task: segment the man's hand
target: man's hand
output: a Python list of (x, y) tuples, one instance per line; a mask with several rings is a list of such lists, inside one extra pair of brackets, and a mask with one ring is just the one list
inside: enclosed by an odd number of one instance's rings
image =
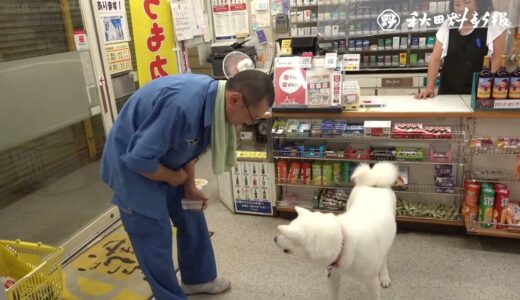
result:
[(205, 195), (201, 190), (197, 189), (195, 185), (191, 183), (187, 183), (186, 185), (185, 183), (185, 198), (188, 200), (199, 200), (203, 201), (202, 211), (206, 209), (208, 205), (208, 199)]
[(176, 187), (184, 184), (188, 178), (188, 175), (184, 169), (179, 169), (181, 170), (173, 171), (172, 172), (172, 176), (169, 177), (168, 183), (172, 186)]
[(428, 88), (426, 88), (426, 89), (419, 93), (414, 97), (417, 99), (422, 99), (431, 98), (435, 97), (435, 93), (434, 89)]

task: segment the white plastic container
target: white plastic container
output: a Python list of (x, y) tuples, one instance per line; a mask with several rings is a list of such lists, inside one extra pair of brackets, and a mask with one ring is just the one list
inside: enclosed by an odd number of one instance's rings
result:
[(202, 210), (203, 205), (203, 201), (201, 200), (199, 200), (181, 199), (182, 207), (185, 210)]

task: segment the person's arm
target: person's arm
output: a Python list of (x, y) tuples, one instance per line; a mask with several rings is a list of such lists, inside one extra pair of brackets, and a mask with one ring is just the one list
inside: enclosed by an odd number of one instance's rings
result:
[(506, 31), (503, 31), (493, 42), (493, 51), (491, 59), (491, 69), (492, 73), (493, 73), (497, 72), (500, 67), (500, 59), (503, 54), (504, 54), (505, 49), (506, 35)]
[(181, 168), (178, 170), (171, 170), (160, 163), (160, 159), (165, 155), (175, 141), (181, 139), (184, 131), (185, 116), (182, 110), (177, 106), (165, 104), (163, 105), (157, 104), (151, 113), (141, 125), (132, 137), (130, 141), (126, 153), (121, 157), (129, 169), (149, 179), (166, 183), (175, 186), (182, 185), (185, 181), (187, 177), (186, 171)]
[(437, 40), (434, 47), (429, 63), (428, 68), (427, 83), (427, 87), (421, 92), (416, 95), (416, 99), (422, 99), (435, 96), (435, 83), (441, 64), (441, 59), (443, 48), (442, 50), (443, 44)]
[(198, 189), (195, 184), (195, 165), (196, 159), (191, 161), (182, 168), (187, 173), (187, 178), (184, 184), (185, 192), (185, 198), (189, 200), (203, 200), (202, 210), (206, 209), (208, 205), (208, 199), (203, 192)]
[(155, 181), (158, 181), (166, 183), (172, 186), (177, 186), (181, 185), (187, 181), (188, 175), (186, 171), (182, 169), (175, 171), (169, 169), (161, 164), (159, 164), (156, 172), (151, 173), (149, 172), (141, 173), (143, 176)]

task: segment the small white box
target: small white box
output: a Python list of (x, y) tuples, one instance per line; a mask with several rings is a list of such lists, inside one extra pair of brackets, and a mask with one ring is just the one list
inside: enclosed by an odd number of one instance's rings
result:
[(327, 36), (331, 36), (332, 31), (332, 27), (330, 25), (326, 25), (328, 26), (325, 26), (325, 35)]
[(300, 28), (298, 28), (298, 37), (303, 37), (305, 34), (304, 28), (302, 27)]
[(181, 200), (182, 208), (185, 210), (202, 210), (203, 202), (202, 200), (195, 200), (187, 199), (183, 199)]
[(291, 29), (291, 36), (296, 37), (298, 36), (298, 30), (296, 26), (292, 26)]
[(297, 11), (296, 16), (297, 14), (297, 22), (303, 22), (304, 20), (304, 11)]
[(317, 27), (311, 27), (311, 36), (317, 36), (318, 34)]
[(437, 14), (438, 12), (438, 2), (434, 1), (431, 1), (429, 4), (429, 14)]
[(332, 34), (333, 36), (337, 36), (339, 33), (339, 26), (337, 25), (333, 25), (332, 28)]
[(304, 27), (304, 32), (305, 36), (311, 36), (311, 28), (309, 27)]
[(391, 47), (395, 50), (398, 50), (400, 45), (400, 37), (396, 36), (398, 37), (393, 37), (393, 47)]

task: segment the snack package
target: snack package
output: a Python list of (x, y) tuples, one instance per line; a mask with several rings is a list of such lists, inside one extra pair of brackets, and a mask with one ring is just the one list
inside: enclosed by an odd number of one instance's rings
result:
[(409, 180), (409, 168), (405, 166), (400, 166), (398, 169), (398, 174), (399, 174), (397, 179), (393, 186), (394, 189), (399, 190), (406, 190), (408, 186)]
[(311, 179), (312, 175), (312, 170), (311, 163), (309, 162), (303, 162), (301, 165), (301, 170), (300, 172), (303, 184), (310, 184)]
[(453, 166), (451, 165), (435, 165), (435, 176), (440, 177), (451, 177), (452, 175)]
[[(509, 200), (511, 193), (509, 189), (505, 185), (501, 184), (494, 184), (495, 192), (494, 215), (494, 223), (506, 224), (506, 215), (507, 217), (506, 211)], [(500, 225), (495, 225), (496, 229), (506, 229), (508, 226)]]
[(479, 152), (488, 149), (493, 146), (493, 142), (490, 137), (481, 137), (479, 138), (475, 138), (470, 140), (468, 145), (470, 150), (473, 152)]
[(513, 150), (518, 149), (520, 149), (520, 139), (518, 138), (501, 138), (497, 140), (496, 145), (497, 148), (502, 150), (509, 149)]
[(312, 165), (312, 181), (314, 185), (322, 185), (323, 177), (322, 168), (322, 164), (319, 162), (313, 162)]
[(279, 160), (276, 164), (277, 170), (277, 174), (278, 180), (280, 183), (284, 183), (287, 179), (288, 175), (288, 170), (287, 161), (283, 160)]
[(447, 139), (451, 139), (452, 137), (452, 131), (450, 126), (446, 126), (428, 125), (429, 126), (424, 126), (423, 130), (424, 128), (423, 138), (432, 139), (432, 138)]
[(290, 166), (288, 177), (288, 181), (293, 184), (297, 183), (300, 177), (300, 169), (301, 167), (299, 162), (292, 162)]
[(332, 164), (328, 163), (324, 163), (322, 167), (323, 185), (332, 185), (334, 181), (333, 169)]
[(481, 189), (480, 197), (479, 220), (481, 222), (485, 222), (481, 224), (481, 228), (490, 228), (493, 226), (489, 223), (493, 222), (493, 215), (494, 205), (495, 191), (492, 185), (488, 183), (483, 183)]
[[(520, 225), (520, 202), (518, 201), (509, 201), (507, 208), (505, 212), (505, 223), (507, 224), (516, 225)], [(508, 230), (520, 231), (520, 227), (509, 227)]]
[(479, 207), (479, 200), (481, 187), (481, 183), (475, 180), (467, 179), (464, 183), (464, 195), (462, 207), (462, 215), (466, 225), (474, 222), (478, 221)]
[(417, 138), (415, 139), (421, 138), (424, 132), (422, 123), (395, 123), (392, 132), (392, 137), (395, 138), (412, 138), (410, 139)]

